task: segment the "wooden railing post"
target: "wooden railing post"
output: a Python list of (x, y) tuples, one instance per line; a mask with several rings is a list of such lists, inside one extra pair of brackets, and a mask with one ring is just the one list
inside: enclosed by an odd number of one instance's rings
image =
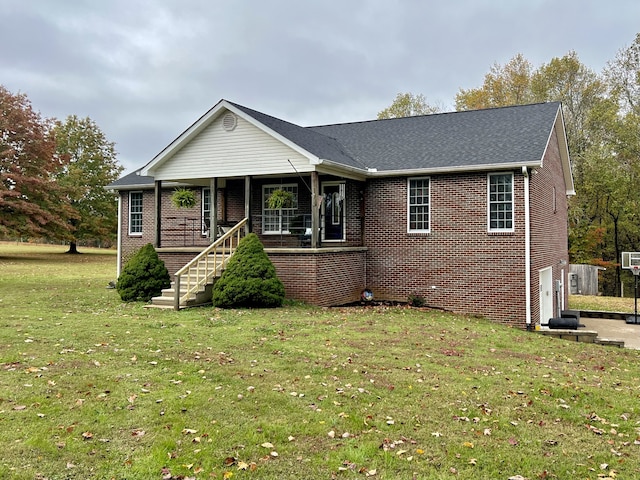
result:
[(175, 275), (174, 286), (174, 310), (177, 310), (176, 311), (180, 309), (180, 275)]

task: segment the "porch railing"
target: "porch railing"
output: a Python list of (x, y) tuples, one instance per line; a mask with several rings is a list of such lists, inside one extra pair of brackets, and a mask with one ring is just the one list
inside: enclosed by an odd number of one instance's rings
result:
[[(220, 275), (241, 239), (243, 230), (247, 222), (246, 217), (238, 223), (183, 267), (175, 273), (174, 288), (174, 309), (177, 310), (191, 298), (195, 297), (196, 293), (210, 281)], [(184, 286), (184, 293), (180, 288)]]

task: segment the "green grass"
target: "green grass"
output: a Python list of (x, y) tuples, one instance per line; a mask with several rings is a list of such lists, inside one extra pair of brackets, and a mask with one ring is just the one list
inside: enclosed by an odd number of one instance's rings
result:
[(570, 308), (578, 310), (604, 311), (609, 312), (632, 313), (634, 312), (634, 298), (622, 297), (591, 296), (579, 295), (573, 295), (575, 296), (570, 296), (569, 303)]
[(64, 248), (0, 244), (0, 445), (0, 478), (32, 479), (267, 478), (380, 478), (484, 479), (513, 477), (562, 479), (633, 478), (640, 476), (640, 383), (637, 352), (562, 341), (501, 326), (486, 320), (400, 307), (322, 309), (298, 304), (271, 310), (218, 310), (203, 307), (179, 312), (147, 309), (141, 304), (122, 304), (115, 291), (104, 288), (115, 275), (115, 253), (92, 250), (78, 256), (63, 255)]

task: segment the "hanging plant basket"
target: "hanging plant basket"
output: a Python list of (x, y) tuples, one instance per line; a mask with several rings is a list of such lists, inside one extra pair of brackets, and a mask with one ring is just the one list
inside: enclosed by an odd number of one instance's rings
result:
[(193, 208), (196, 204), (196, 198), (195, 193), (193, 190), (182, 187), (175, 189), (171, 197), (172, 204), (178, 208)]
[(268, 198), (267, 202), (269, 209), (293, 208), (295, 199), (293, 193), (287, 190), (277, 189), (272, 192)]

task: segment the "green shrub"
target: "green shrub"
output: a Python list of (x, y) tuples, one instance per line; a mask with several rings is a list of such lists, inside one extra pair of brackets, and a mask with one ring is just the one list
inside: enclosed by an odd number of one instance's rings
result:
[(122, 300), (127, 302), (132, 301), (149, 301), (152, 297), (161, 295), (161, 290), (170, 286), (170, 277), (167, 269), (164, 263), (159, 257), (152, 244), (149, 243), (143, 247), (126, 263), (116, 284), (116, 288)]
[(222, 308), (250, 307), (255, 308), (268, 308), (281, 306), (284, 300), (285, 292), (283, 283), (277, 278), (274, 266), (264, 251), (262, 244), (257, 235), (252, 233), (241, 240), (221, 277), (214, 285), (212, 299), (214, 306)]
[(423, 297), (417, 294), (410, 294), (408, 297), (408, 302), (410, 306), (417, 307), (422, 307), (426, 306), (426, 299)]

